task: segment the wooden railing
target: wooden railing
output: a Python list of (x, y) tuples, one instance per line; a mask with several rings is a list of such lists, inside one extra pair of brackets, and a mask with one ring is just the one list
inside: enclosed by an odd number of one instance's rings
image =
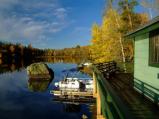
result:
[(156, 92), (159, 92), (159, 89), (155, 88), (148, 84), (139, 80), (136, 78), (134, 78), (134, 88), (136, 88), (139, 92), (153, 101), (154, 103), (159, 104), (159, 94)]
[[(105, 119), (134, 119), (133, 115), (129, 112), (127, 108), (116, 94), (112, 88), (109, 84), (107, 80), (106, 81), (107, 76), (111, 76), (112, 73), (116, 73), (114, 72), (118, 69), (116, 69), (116, 63), (114, 62), (106, 62), (108, 63), (101, 64), (97, 64), (92, 66), (93, 71), (95, 76), (95, 79), (98, 85), (98, 89), (100, 93), (101, 110), (102, 114), (103, 115)], [(105, 77), (106, 75), (106, 79)]]
[(111, 61), (111, 62), (100, 63), (96, 64), (95, 65), (99, 71), (103, 74), (104, 78), (106, 78), (107, 79), (117, 71), (118, 71), (117, 64), (115, 61)]

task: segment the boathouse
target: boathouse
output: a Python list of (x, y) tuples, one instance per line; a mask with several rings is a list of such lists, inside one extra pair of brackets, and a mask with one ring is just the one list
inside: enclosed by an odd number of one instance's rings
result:
[(158, 103), (159, 101), (159, 16), (158, 16), (143, 26), (142, 26), (134, 31), (131, 32), (126, 35), (126, 37), (133, 39), (134, 43), (134, 88), (141, 93), (153, 101), (153, 102)]

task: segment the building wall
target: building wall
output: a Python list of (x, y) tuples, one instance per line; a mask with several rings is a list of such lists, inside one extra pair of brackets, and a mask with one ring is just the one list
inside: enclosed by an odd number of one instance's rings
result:
[[(150, 85), (151, 86), (145, 85), (144, 86), (146, 87), (158, 94), (159, 94), (159, 91), (157, 90), (155, 90), (157, 89), (159, 89), (159, 80), (158, 76), (159, 72), (159, 68), (155, 67), (153, 67), (149, 66), (149, 33), (145, 33), (147, 34), (143, 34), (135, 37), (135, 51), (134, 58), (135, 56), (134, 61), (134, 81), (135, 81), (140, 84), (142, 85), (140, 81), (137, 81), (140, 80), (145, 83)], [(140, 88), (143, 90), (146, 90), (142, 88)], [(137, 78), (138, 80), (136, 80)], [(155, 87), (153, 88), (151, 87)], [(153, 89), (155, 88), (157, 88), (155, 89)]]

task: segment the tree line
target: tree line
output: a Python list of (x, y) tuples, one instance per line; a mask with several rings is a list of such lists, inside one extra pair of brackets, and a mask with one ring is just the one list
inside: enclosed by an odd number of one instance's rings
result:
[(48, 57), (80, 57), (84, 59), (89, 59), (90, 54), (89, 47), (87, 46), (81, 46), (77, 45), (77, 46), (72, 48), (56, 49), (40, 49), (32, 47), (32, 45), (30, 44), (27, 46), (23, 46), (23, 45), (18, 43), (16, 44), (8, 43), (4, 43), (0, 42), (0, 64), (5, 63), (14, 62), (18, 62), (22, 60), (27, 61), (32, 60), (37, 58), (40, 59), (40, 58), (44, 60), (45, 58), (48, 59)]

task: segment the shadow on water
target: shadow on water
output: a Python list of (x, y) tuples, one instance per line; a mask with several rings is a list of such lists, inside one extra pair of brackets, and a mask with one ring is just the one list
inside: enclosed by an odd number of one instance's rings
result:
[(75, 104), (63, 104), (63, 110), (66, 112), (80, 112), (81, 108), (81, 105), (77, 104), (79, 105)]

